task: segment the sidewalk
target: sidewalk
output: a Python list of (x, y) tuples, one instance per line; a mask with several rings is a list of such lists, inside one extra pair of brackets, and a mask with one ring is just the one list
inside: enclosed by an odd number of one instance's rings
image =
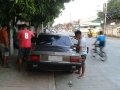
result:
[(15, 64), (15, 57), (11, 57), (9, 58), (10, 68), (4, 68), (0, 66), (0, 90), (54, 90), (54, 83), (53, 79), (54, 81), (52, 74), (49, 72), (36, 72), (23, 70), (20, 72), (16, 69)]

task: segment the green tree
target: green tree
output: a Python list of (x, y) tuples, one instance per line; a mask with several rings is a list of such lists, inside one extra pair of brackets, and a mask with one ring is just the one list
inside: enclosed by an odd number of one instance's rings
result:
[(25, 20), (31, 22), (31, 24), (37, 26), (41, 24), (42, 23), (47, 24), (49, 22), (53, 22), (54, 19), (58, 16), (61, 11), (61, 9), (64, 9), (64, 3), (71, 1), (69, 0), (0, 0), (0, 21), (3, 22), (10, 23), (8, 22), (13, 21), (15, 25), (15, 17), (17, 17), (17, 20)]
[(16, 15), (17, 17), (18, 15), (19, 19), (23, 19), (27, 17), (27, 15), (30, 15), (35, 13), (34, 3), (32, 2), (35, 0), (0, 0), (0, 18), (2, 22), (4, 22), (8, 23), (12, 20), (13, 20)]
[(107, 11), (108, 11), (107, 15), (108, 19), (112, 19), (110, 20), (116, 19), (120, 19), (120, 0), (109, 0), (107, 6)]
[(100, 11), (102, 12), (98, 12), (97, 14), (98, 16), (98, 20), (99, 18), (102, 22), (103, 21), (105, 16), (104, 12)]
[(42, 0), (44, 1), (36, 0), (35, 2), (36, 8), (36, 12), (31, 18), (31, 22), (36, 25), (38, 25), (42, 23), (44, 23), (44, 25), (48, 23), (49, 22), (53, 22), (53, 21), (57, 16), (58, 18), (59, 13), (61, 13), (61, 9), (64, 9), (64, 2), (68, 2), (71, 0), (61, 0), (57, 1), (59, 0), (53, 1), (55, 0), (49, 0), (49, 3), (48, 0)]

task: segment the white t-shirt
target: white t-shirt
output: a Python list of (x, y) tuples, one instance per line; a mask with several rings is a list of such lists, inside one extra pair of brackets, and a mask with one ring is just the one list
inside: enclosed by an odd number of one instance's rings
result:
[[(80, 44), (81, 50), (80, 51), (80, 55), (87, 55), (87, 45), (86, 38), (82, 37), (80, 40)], [(78, 40), (74, 39), (72, 39), (73, 43), (73, 45), (76, 44), (78, 44)]]

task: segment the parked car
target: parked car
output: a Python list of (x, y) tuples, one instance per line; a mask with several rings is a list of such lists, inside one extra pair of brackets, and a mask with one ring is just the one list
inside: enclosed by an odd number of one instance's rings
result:
[(64, 35), (50, 34), (42, 34), (38, 35), (36, 42), (36, 46), (32, 48), (32, 50), (28, 61), (27, 62), (28, 69), (29, 68), (44, 70), (58, 70), (74, 72), (73, 71), (80, 68), (81, 64), (79, 61), (80, 58), (78, 53), (75, 52), (74, 49), (71, 48), (72, 42), (69, 36)]

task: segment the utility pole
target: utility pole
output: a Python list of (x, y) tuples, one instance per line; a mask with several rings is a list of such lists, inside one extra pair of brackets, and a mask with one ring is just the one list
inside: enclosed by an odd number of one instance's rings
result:
[(104, 17), (104, 26), (103, 31), (106, 35), (105, 31), (106, 33), (106, 26), (107, 14), (107, 3), (104, 3), (103, 7)]

